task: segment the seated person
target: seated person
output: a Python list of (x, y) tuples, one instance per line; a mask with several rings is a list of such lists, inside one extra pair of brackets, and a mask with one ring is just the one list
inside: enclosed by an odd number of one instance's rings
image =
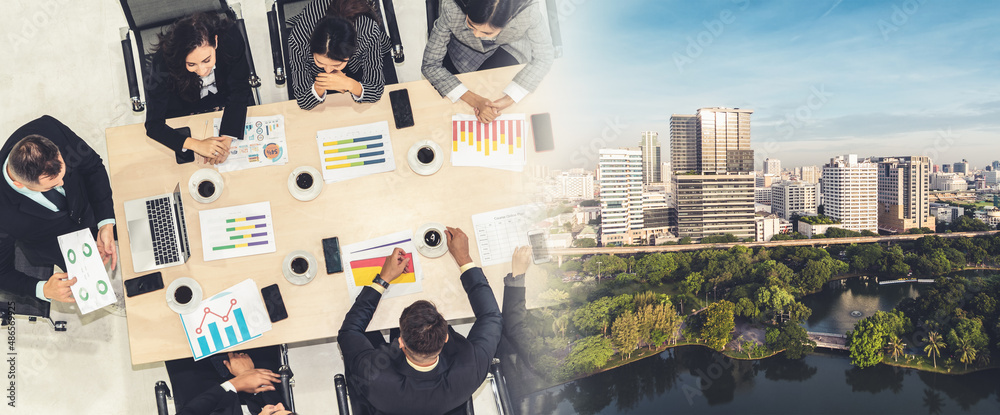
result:
[(277, 346), (273, 346), (216, 356), (198, 361), (187, 359), (166, 362), (178, 415), (239, 415), (243, 413), (240, 405), (246, 405), (251, 414), (260, 415), (280, 415), (289, 414), (281, 401), (281, 392), (276, 390), (275, 384), (280, 384), (280, 377), (273, 371), (278, 369), (280, 353)]
[(513, 403), (512, 410), (514, 414), (522, 413), (521, 402), (525, 397), (541, 384), (542, 378), (534, 366), (536, 356), (532, 354), (529, 345), (540, 336), (528, 328), (528, 312), (525, 301), (525, 274), (532, 262), (532, 247), (524, 246), (516, 249), (512, 258), (512, 271), (504, 279), (504, 290), (502, 307), (503, 327), (503, 334), (497, 350), (497, 356), (501, 361), (510, 397)]
[(324, 101), (329, 90), (338, 93), (349, 92), (356, 102), (373, 103), (380, 99), (384, 91), (383, 57), (391, 47), (388, 37), (382, 31), (378, 16), (366, 0), (313, 0), (302, 12), (288, 21), (293, 27), (289, 36), (289, 61), (295, 98), (301, 109), (311, 110)]
[(117, 264), (117, 254), (114, 239), (114, 216), (112, 192), (107, 172), (100, 156), (88, 144), (61, 122), (49, 116), (44, 116), (23, 126), (13, 133), (0, 150), (5, 183), (0, 184), (0, 290), (14, 295), (48, 301), (74, 302), (70, 287), (76, 282), (76, 278), (68, 279), (66, 273), (55, 273), (44, 282), (15, 269), (15, 244), (18, 244), (28, 262), (37, 267), (47, 267), (50, 273), (54, 265), (67, 269), (57, 240), (57, 236), (89, 228), (94, 235), (98, 251), (105, 264), (111, 263), (112, 270)]
[[(198, 13), (179, 20), (160, 36), (153, 58), (146, 85), (147, 112), (145, 125), (148, 136), (176, 152), (178, 160), (194, 161), (194, 153), (203, 157), (206, 162), (214, 164), (224, 162), (228, 156), (232, 139), (243, 139), (247, 107), (252, 96), (249, 82), (249, 66), (245, 57), (245, 44), (237, 26), (226, 18), (215, 13)], [(220, 110), (224, 108), (219, 136), (199, 140), (176, 131), (165, 123), (165, 119)]]
[(359, 410), (383, 414), (445, 414), (455, 410), (464, 411), (464, 404), (485, 379), (501, 336), (502, 318), (494, 295), (482, 270), (473, 263), (469, 253), (468, 237), (458, 228), (446, 228), (449, 251), (460, 266), (462, 284), (469, 298), (476, 320), (467, 338), (455, 332), (431, 303), (421, 300), (404, 309), (400, 317), (399, 337), (387, 344), (379, 332), (365, 333), (384, 291), (391, 288), (388, 283), (401, 275), (408, 262), (402, 249), (396, 248), (386, 259), (381, 271), (370, 286), (363, 288), (347, 315), (338, 335), (338, 342), (342, 351), (356, 414)]
[[(549, 70), (554, 58), (554, 51), (549, 30), (542, 13), (540, 4), (535, 0), (441, 0), (440, 15), (435, 22), (423, 56), (422, 73), (442, 96), (456, 102), (460, 99), (472, 106), (480, 122), (489, 123), (505, 109), (524, 98), (529, 92), (535, 89)], [(522, 63), (527, 64), (504, 90), (505, 95), (494, 101), (474, 93), (459, 81), (455, 74), (513, 65)]]

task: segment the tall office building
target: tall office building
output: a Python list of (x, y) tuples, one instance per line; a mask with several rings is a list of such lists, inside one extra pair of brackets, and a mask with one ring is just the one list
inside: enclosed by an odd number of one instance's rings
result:
[(681, 237), (689, 237), (699, 240), (707, 236), (731, 234), (741, 239), (755, 237), (756, 231), (754, 200), (754, 177), (748, 174), (710, 174), (706, 175), (675, 175), (672, 180), (673, 200), (673, 208), (671, 214), (671, 222), (677, 224), (676, 234)]
[(939, 173), (940, 171), (940, 165), (934, 164), (932, 169), (932, 173)]
[(642, 180), (644, 185), (648, 185), (654, 183), (659, 183), (661, 179), (661, 158), (660, 145), (657, 132), (647, 131), (641, 133), (640, 147), (642, 154)]
[(839, 221), (837, 227), (858, 232), (865, 230), (877, 232), (878, 228), (877, 202), (878, 198), (878, 182), (876, 165), (869, 160), (859, 160), (856, 154), (833, 157), (828, 164), (824, 165), (822, 174), (821, 197), (825, 215)]
[(632, 149), (600, 149), (599, 153), (598, 168), (598, 181), (601, 206), (601, 242), (606, 245), (611, 244), (631, 244), (633, 240), (629, 236), (629, 231), (643, 228), (642, 197), (642, 151)]
[(781, 164), (780, 160), (768, 158), (764, 162), (764, 167), (763, 172), (765, 175), (768, 174), (780, 176), (781, 172)]
[(698, 117), (695, 115), (683, 115), (675, 114), (671, 116), (670, 127), (670, 139), (671, 167), (674, 172), (682, 173), (696, 171), (699, 169), (698, 158)]
[(666, 192), (664, 187), (660, 186), (655, 190), (651, 191), (644, 191), (642, 195), (643, 225), (644, 228), (662, 228), (670, 226), (670, 217), (669, 213), (670, 207), (669, 200), (671, 199), (670, 195)]
[(1000, 160), (996, 160), (991, 163), (994, 171), (996, 171), (1000, 170)]
[(671, 115), (671, 162), (675, 172), (696, 172), (704, 174), (745, 173), (753, 171), (753, 152), (750, 148), (750, 118), (753, 110), (714, 107), (698, 109), (695, 115)]
[(925, 227), (934, 229), (936, 221), (930, 210), (929, 201), (931, 165), (929, 157), (919, 156), (907, 156), (905, 157), (880, 157), (873, 160), (878, 163), (878, 222), (880, 230), (895, 233), (902, 233), (909, 229)]
[(803, 181), (783, 181), (772, 185), (771, 190), (771, 211), (779, 217), (785, 219), (790, 219), (793, 215), (808, 216), (813, 216), (817, 214), (817, 209), (819, 197), (819, 185), (816, 183), (811, 183)]
[(801, 168), (801, 173), (800, 180), (804, 182), (811, 183), (819, 183), (819, 179), (821, 175), (821, 169), (817, 166), (805, 166)]
[(944, 173), (951, 173), (952, 171), (952, 165), (948, 164), (942, 164), (941, 167), (941, 172)]
[(959, 174), (966, 174), (970, 173), (969, 164), (964, 158), (961, 162), (954, 163), (953, 168), (953, 172)]
[(780, 181), (780, 177), (775, 175), (767, 174), (760, 174), (755, 176), (755, 186), (759, 188), (764, 188), (772, 186), (776, 182)]

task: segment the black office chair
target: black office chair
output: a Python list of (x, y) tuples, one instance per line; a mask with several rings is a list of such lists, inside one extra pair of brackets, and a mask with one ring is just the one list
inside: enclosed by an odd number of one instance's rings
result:
[[(486, 381), (491, 383), (491, 388), (497, 408), (498, 413), (502, 415), (508, 415), (513, 414), (512, 409), (512, 405), (505, 379), (503, 375), (500, 359), (494, 358), (490, 367), (490, 372), (487, 376)], [(351, 415), (352, 411), (351, 392), (344, 374), (337, 374), (334, 378), (336, 395), (338, 407), (338, 413), (341, 415)], [(475, 411), (472, 396), (465, 404), (465, 414), (470, 415), (474, 415)], [(370, 415), (363, 412), (364, 407), (353, 404), (353, 415)], [(356, 399), (364, 399), (360, 397)]]
[[(305, 8), (310, 0), (274, 0), (271, 9), (267, 14), (276, 85), (283, 85), (288, 77), (289, 63), (289, 52), (288, 39), (292, 28), (288, 23), (288, 19), (297, 15)], [(383, 69), (386, 85), (398, 83), (398, 78), (394, 63), (402, 63), (404, 59), (403, 47), (401, 42), (393, 4), (392, 0), (368, 0), (378, 16), (382, 15), (381, 10), (385, 11), (385, 21), (380, 23), (384, 32), (388, 34), (392, 47), (390, 53), (384, 56)], [(295, 99), (293, 88), (288, 87), (287, 92), (289, 99)]]
[(140, 72), (143, 80), (148, 77), (152, 56), (152, 46), (157, 42), (158, 36), (163, 30), (179, 19), (195, 13), (216, 11), (227, 16), (234, 21), (242, 35), (246, 49), (246, 56), (250, 71), (248, 82), (252, 86), (254, 103), (260, 103), (259, 88), (261, 84), (256, 72), (247, 35), (245, 24), (242, 18), (239, 3), (234, 7), (228, 6), (226, 0), (119, 0), (129, 26), (120, 29), (121, 41), (131, 104), (134, 112), (144, 112), (145, 105), (140, 96), (139, 87), (140, 80), (137, 75), (133, 51), (133, 47), (138, 50)]
[[(283, 403), (286, 409), (294, 413), (295, 407), (292, 389), (294, 385), (293, 373), (289, 365), (286, 345), (283, 344), (264, 349), (275, 349), (275, 352), (280, 353), (280, 360), (281, 364), (278, 371), (281, 381), (280, 389)], [(154, 390), (157, 407), (157, 415), (170, 415), (168, 402), (173, 399), (170, 389), (163, 380), (155, 382)], [(194, 397), (183, 397), (184, 401), (175, 400), (174, 405), (178, 409), (184, 405), (187, 399)], [(169, 376), (171, 373), (172, 363), (181, 361), (175, 361), (171, 362), (166, 362)]]
[[(51, 303), (32, 297), (21, 297), (0, 291), (0, 326), (6, 326), (10, 324), (15, 315), (25, 316), (33, 323), (40, 317), (51, 323), (56, 332), (66, 332), (67, 321), (53, 321), (50, 315)], [(43, 267), (32, 265), (26, 258), (19, 244), (15, 244), (15, 269), (41, 281), (46, 280), (52, 275), (53, 267)]]
[[(559, 15), (556, 0), (544, 0), (547, 18), (554, 49), (554, 57), (559, 59), (563, 54), (563, 45), (559, 20)], [(427, 21), (427, 31), (428, 37), (433, 29), (434, 23), (440, 15), (440, 2), (443, 0), (425, 0), (425, 4)]]

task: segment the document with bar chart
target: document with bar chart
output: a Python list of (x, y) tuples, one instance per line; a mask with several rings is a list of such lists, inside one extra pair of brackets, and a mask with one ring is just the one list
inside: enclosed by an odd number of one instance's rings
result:
[(264, 333), (272, 329), (271, 323), (255, 282), (251, 279), (247, 279), (201, 302), (197, 310), (187, 314), (180, 315), (183, 327), (195, 360), (199, 360), (259, 337)]
[(270, 202), (265, 202), (256, 203), (217, 209), (207, 210), (199, 212), (204, 260), (209, 261), (276, 252)]
[(380, 272), (386, 257), (397, 247), (401, 248), (406, 252), (405, 257), (411, 260), (401, 275), (390, 283), (392, 288), (386, 291), (382, 298), (390, 298), (422, 292), (423, 275), (420, 260), (420, 255), (414, 255), (416, 248), (412, 240), (413, 236), (413, 231), (403, 231), (342, 247), (343, 262), (348, 265), (345, 269), (345, 275), (349, 297), (353, 301), (365, 286), (370, 286), (375, 276)]
[[(288, 148), (285, 135), (284, 119), (282, 115), (260, 117), (247, 117), (246, 122), (244, 140), (233, 140), (230, 149), (230, 154), (225, 162), (216, 166), (220, 172), (228, 172), (275, 165), (285, 165), (288, 160)], [(213, 136), (218, 136), (222, 118), (214, 118), (213, 123)]]
[(317, 141), (324, 180), (328, 183), (336, 182), (394, 170), (395, 166), (388, 122), (382, 121), (376, 123), (325, 130), (317, 132)]
[(525, 114), (508, 114), (502, 115), (489, 124), (480, 123), (474, 115), (461, 114), (453, 116), (452, 156), (451, 160), (453, 166), (474, 166), (494, 168), (513, 171), (523, 171), (526, 160), (527, 125)]

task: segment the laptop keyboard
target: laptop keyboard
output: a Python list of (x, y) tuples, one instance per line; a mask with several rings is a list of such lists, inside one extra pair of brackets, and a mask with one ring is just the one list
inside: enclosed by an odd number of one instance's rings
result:
[(177, 246), (175, 226), (173, 222), (171, 213), (172, 205), (169, 198), (166, 197), (158, 199), (146, 201), (146, 205), (153, 245), (153, 253), (156, 265), (162, 265), (177, 262), (179, 258)]

